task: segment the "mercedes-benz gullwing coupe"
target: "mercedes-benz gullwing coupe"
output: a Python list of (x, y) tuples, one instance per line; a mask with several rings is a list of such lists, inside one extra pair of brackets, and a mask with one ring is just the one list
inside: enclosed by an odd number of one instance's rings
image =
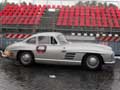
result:
[(28, 66), (34, 63), (35, 62), (50, 64), (56, 64), (73, 65), (81, 65), (89, 69), (90, 69), (94, 70), (99, 69), (105, 64), (113, 64), (115, 63), (114, 54), (111, 47), (103, 45), (91, 43), (87, 43), (79, 42), (76, 43), (68, 42), (62, 33), (54, 32), (46, 32), (44, 33), (39, 33), (35, 34), (24, 40), (20, 42), (17, 42), (8, 46), (3, 53), (4, 53), (3, 57), (4, 56), (10, 59), (14, 60), (18, 60), (22, 65), (27, 66)]

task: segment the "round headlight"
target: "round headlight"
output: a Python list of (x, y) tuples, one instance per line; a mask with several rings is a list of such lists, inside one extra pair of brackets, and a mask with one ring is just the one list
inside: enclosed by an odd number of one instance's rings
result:
[(4, 54), (7, 56), (11, 56), (12, 54), (12, 52), (8, 50), (5, 50)]

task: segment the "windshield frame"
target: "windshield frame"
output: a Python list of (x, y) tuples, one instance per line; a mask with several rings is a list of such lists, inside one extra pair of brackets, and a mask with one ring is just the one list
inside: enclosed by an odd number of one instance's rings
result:
[(60, 34), (58, 35), (56, 36), (58, 37), (56, 37), (60, 45), (68, 44), (69, 43), (65, 37), (64, 35)]

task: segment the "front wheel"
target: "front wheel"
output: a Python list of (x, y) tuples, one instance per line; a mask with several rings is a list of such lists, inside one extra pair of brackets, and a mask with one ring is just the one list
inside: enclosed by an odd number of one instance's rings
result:
[(83, 67), (84, 65), (87, 69), (96, 70), (101, 69), (102, 68), (102, 64), (101, 59), (98, 55), (87, 55), (84, 60), (83, 63)]
[(34, 63), (34, 59), (32, 53), (28, 52), (22, 52), (18, 55), (18, 59), (22, 65), (27, 66), (32, 65)]

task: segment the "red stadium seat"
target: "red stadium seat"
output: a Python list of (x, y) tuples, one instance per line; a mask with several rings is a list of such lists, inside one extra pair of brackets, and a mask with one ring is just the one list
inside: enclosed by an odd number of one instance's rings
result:
[(26, 18), (23, 23), (23, 24), (27, 25), (29, 22), (30, 19), (32, 19), (28, 17), (24, 17)]
[[(26, 25), (29, 24), (29, 21), (31, 24), (37, 24), (40, 23), (40, 19), (42, 15), (43, 15), (45, 10), (46, 10), (46, 5), (41, 6), (41, 5), (36, 6), (38, 5), (19, 5), (21, 6), (17, 5), (11, 4), (13, 5), (7, 4), (5, 8), (0, 12), (0, 18), (1, 16), (5, 17), (5, 16), (9, 17), (9, 19), (3, 18), (4, 20), (3, 19), (1, 23), (4, 24), (22, 24)], [(37, 18), (33, 20), (32, 18), (32, 20), (28, 20), (31, 19), (28, 17), (33, 17), (31, 16), (37, 17), (37, 15), (39, 15), (39, 19)], [(32, 22), (35, 21), (34, 22), (34, 23)], [(30, 21), (33, 21), (31, 22)]]
[(68, 19), (68, 26), (72, 26), (73, 24), (74, 19), (75, 15), (74, 11), (75, 13), (75, 9), (76, 8), (72, 7), (70, 9), (70, 15)]
[(113, 27), (120, 28), (120, 26), (117, 19), (114, 19), (114, 22), (115, 26)]
[(90, 16), (90, 8), (88, 7), (86, 7), (86, 16)]
[(72, 17), (70, 18), (69, 18), (68, 22), (68, 26), (72, 26), (73, 24), (73, 17)]
[(108, 28), (108, 24), (106, 19), (104, 18), (102, 18), (102, 26), (106, 28), (107, 26)]
[(57, 9), (60, 9), (61, 8), (60, 5), (57, 5)]
[(74, 26), (79, 26), (79, 19), (80, 18), (76, 17), (74, 19), (75, 23), (74, 21)]
[(85, 23), (84, 18), (80, 18), (80, 26), (85, 26)]
[(89, 27), (90, 25), (90, 17), (86, 17), (86, 22), (85, 26)]
[(2, 26), (2, 17), (0, 17), (0, 23)]
[(36, 16), (35, 19), (35, 25), (39, 25), (40, 23), (40, 19), (41, 21), (40, 16)]
[(41, 17), (45, 14), (45, 10), (49, 8), (53, 8), (59, 10), (60, 10), (59, 13), (58, 18), (56, 24), (56, 25), (61, 26), (72, 26), (79, 27), (77, 26), (83, 27), (81, 26), (94, 27), (103, 27), (105, 28), (109, 27), (114, 28), (120, 28), (120, 9), (118, 8), (112, 7), (108, 7), (100, 6), (102, 7), (94, 6), (73, 6), (69, 7), (69, 6), (51, 5), (30, 5), (32, 4), (26, 5), (21, 5), (7, 4), (1, 12), (0, 10), (0, 24), (9, 25), (13, 25), (17, 24), (22, 25), (39, 25), (41, 22)]
[(97, 18), (96, 21), (98, 27), (102, 27), (101, 20), (101, 18)]
[(6, 20), (8, 20), (7, 17), (3, 17), (2, 20), (1, 19), (3, 26), (5, 23), (6, 25), (8, 21)]
[(56, 8), (56, 6), (54, 5), (52, 5), (52, 8)]
[(51, 5), (47, 5), (47, 8), (51, 8)]
[(64, 17), (62, 24), (64, 26), (68, 25), (67, 24), (68, 18), (66, 17)]
[(112, 19), (108, 19), (109, 28), (110, 27), (114, 27), (114, 25)]
[(10, 18), (7, 23), (8, 24), (13, 24), (13, 22), (15, 18), (14, 16), (12, 16), (7, 18)]
[(2, 12), (0, 12), (0, 18), (2, 16)]
[(92, 18), (91, 22), (91, 26), (94, 27), (96, 27), (96, 18)]

